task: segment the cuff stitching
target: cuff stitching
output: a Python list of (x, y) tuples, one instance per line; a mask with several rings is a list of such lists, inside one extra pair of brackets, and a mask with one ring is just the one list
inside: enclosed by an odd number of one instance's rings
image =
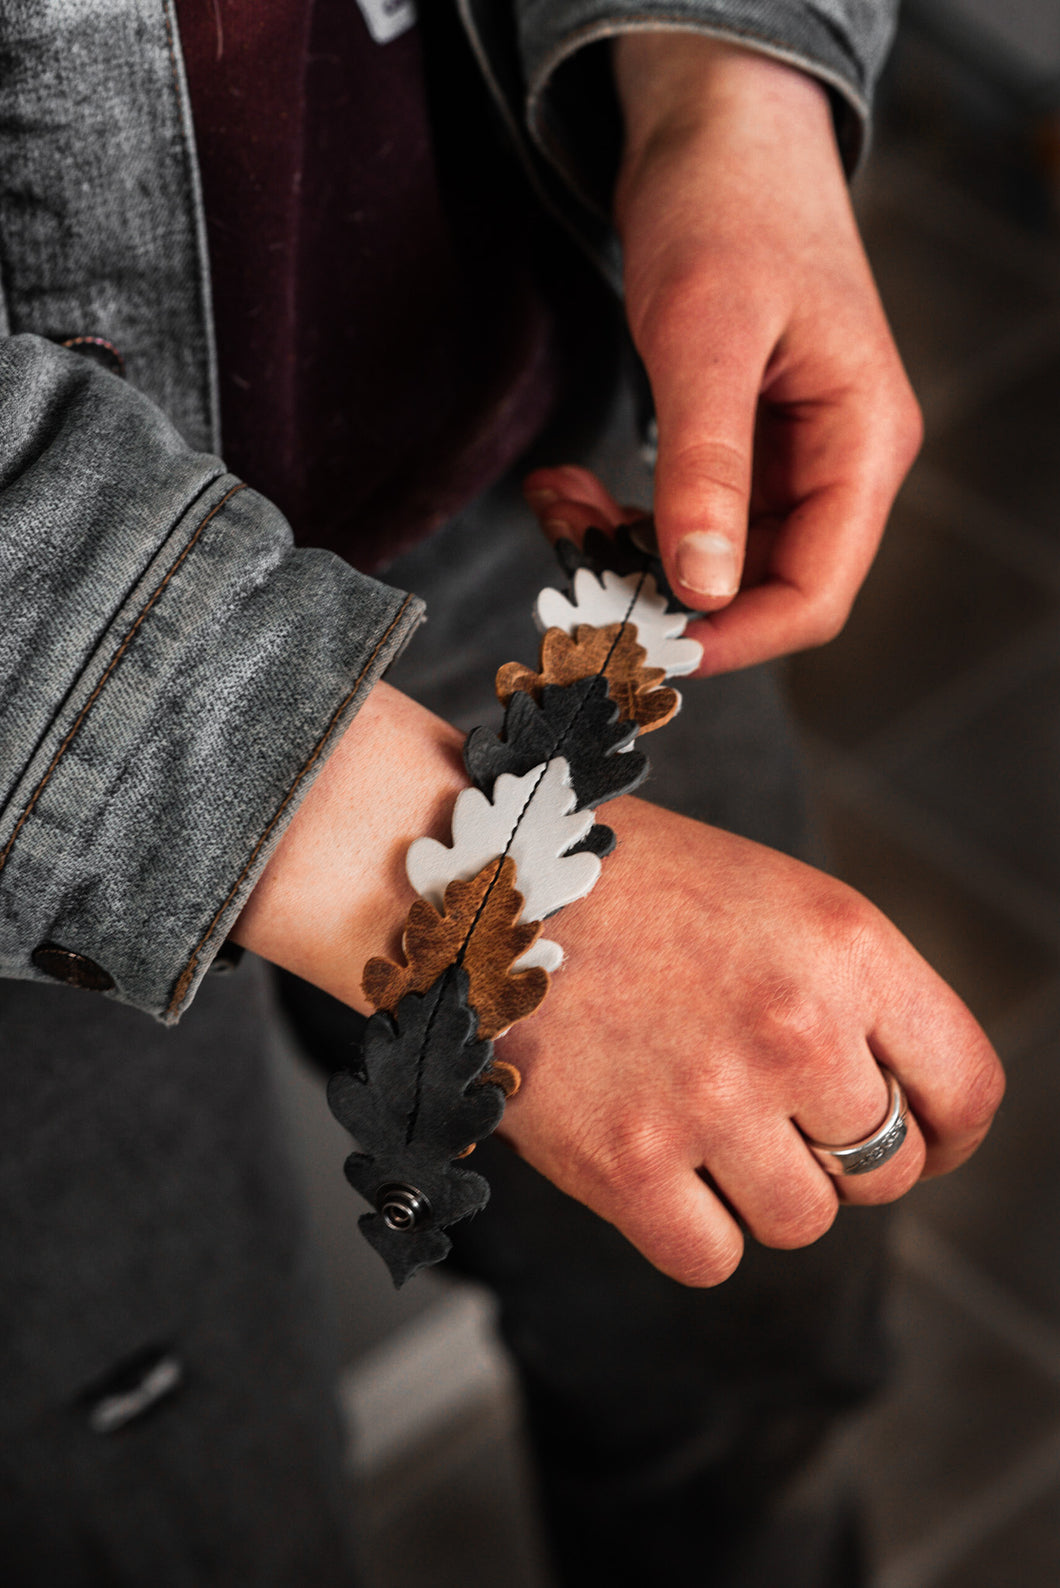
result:
[(128, 650), (134, 638), (172, 580), (196, 545), (208, 524), (232, 497), (247, 487), (241, 482), (229, 490), (202, 520), (149, 598), (130, 627), (60, 745), (21, 814), (0, 856), (0, 873), (4, 868), (22, 829), (64, 755), (80, 730), (106, 684)]

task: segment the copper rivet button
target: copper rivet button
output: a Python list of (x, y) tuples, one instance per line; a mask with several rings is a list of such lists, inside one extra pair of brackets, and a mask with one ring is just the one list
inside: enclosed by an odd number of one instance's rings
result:
[(47, 975), (65, 984), (86, 990), (104, 992), (114, 988), (115, 982), (108, 972), (88, 957), (53, 943), (47, 943), (37, 946), (31, 956), (33, 964)]

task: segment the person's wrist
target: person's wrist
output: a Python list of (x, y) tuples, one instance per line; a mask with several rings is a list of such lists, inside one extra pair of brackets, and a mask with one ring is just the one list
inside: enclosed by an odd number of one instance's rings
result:
[(444, 836), (455, 795), (469, 783), (461, 761), (462, 736), (444, 721), (389, 686), (378, 684), (343, 736), (300, 805), (231, 934), (235, 941), (320, 987), (364, 1013), (371, 1009), (360, 984), (364, 965), (369, 955), (397, 945), (402, 923), (414, 895), (404, 868), (409, 841), (423, 834)]
[(640, 30), (619, 35), (612, 44), (612, 65), (624, 126), (623, 174), (661, 144), (690, 138), (723, 115), (750, 117), (763, 141), (776, 148), (771, 129), (778, 119), (791, 136), (803, 130), (815, 137), (823, 133), (834, 144), (831, 104), (824, 86), (808, 73), (747, 46), (684, 30)]

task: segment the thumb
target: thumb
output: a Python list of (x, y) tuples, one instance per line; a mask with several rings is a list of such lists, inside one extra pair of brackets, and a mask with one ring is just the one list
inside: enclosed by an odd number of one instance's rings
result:
[(650, 371), (660, 434), (654, 497), (655, 519), (661, 554), (669, 581), (687, 604), (708, 611), (727, 605), (739, 589), (747, 536), (755, 419), (761, 369), (759, 359), (726, 355), (702, 357), (703, 336), (672, 345), (673, 351)]

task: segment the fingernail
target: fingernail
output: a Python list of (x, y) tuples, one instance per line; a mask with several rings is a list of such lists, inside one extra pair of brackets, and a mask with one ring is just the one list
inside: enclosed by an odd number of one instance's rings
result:
[(525, 498), (533, 507), (544, 507), (559, 499), (559, 493), (551, 488), (540, 488), (526, 491)]
[(550, 532), (560, 536), (569, 538), (573, 536), (573, 528), (567, 521), (557, 518), (550, 518), (545, 521), (544, 526), (545, 532)]
[(735, 548), (726, 537), (716, 532), (701, 531), (689, 534), (679, 543), (676, 553), (677, 568), (682, 584), (695, 592), (715, 597), (727, 597), (735, 594), (738, 587), (739, 573)]

